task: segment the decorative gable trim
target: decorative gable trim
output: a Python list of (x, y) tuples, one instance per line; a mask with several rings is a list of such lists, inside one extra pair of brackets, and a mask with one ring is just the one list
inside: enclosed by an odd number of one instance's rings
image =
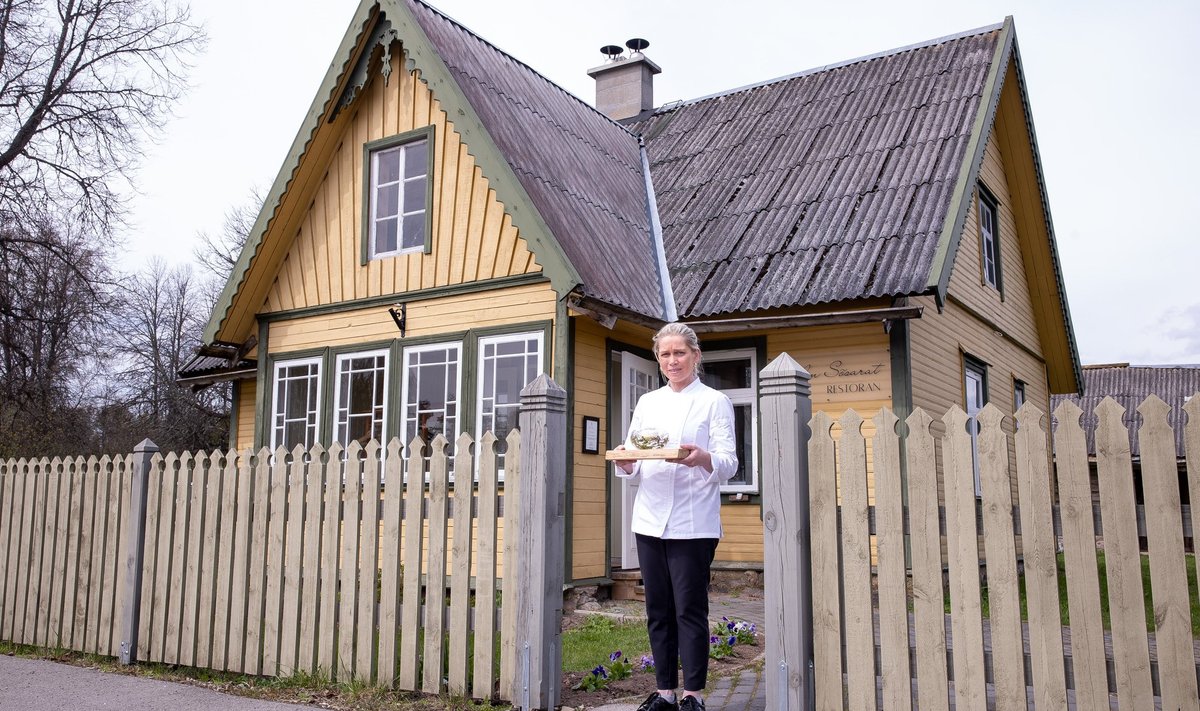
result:
[[(356, 97), (367, 79), (371, 53), (382, 43), (387, 53), (393, 36), (402, 42), (406, 67), (428, 86), (459, 134), (509, 216), (561, 298), (581, 284), (583, 280), (560, 247), (449, 70), (403, 0), (362, 0), (275, 180), (238, 259), (213, 310), (203, 335), (204, 343), (229, 335), (221, 333), (281, 202), (318, 131), (333, 121), (339, 111)], [(372, 35), (364, 42), (363, 33)]]

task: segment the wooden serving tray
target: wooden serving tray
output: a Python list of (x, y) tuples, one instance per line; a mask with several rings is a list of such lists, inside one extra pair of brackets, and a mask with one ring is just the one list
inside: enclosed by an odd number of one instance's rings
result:
[(609, 450), (605, 452), (605, 459), (610, 461), (615, 460), (679, 459), (686, 456), (687, 450), (680, 448), (655, 448), (653, 449), (637, 449)]

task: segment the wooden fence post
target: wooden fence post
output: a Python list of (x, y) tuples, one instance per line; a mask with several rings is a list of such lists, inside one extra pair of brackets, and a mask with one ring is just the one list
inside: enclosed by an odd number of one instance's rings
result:
[(144, 565), (145, 528), (149, 471), (152, 457), (160, 450), (151, 440), (145, 439), (134, 447), (133, 466), (131, 471), (130, 506), (125, 539), (128, 547), (124, 554), (125, 561), (124, 578), (125, 593), (121, 625), (121, 641), (118, 659), (122, 665), (129, 665), (137, 662), (137, 653)]
[(760, 372), (763, 456), (762, 461), (763, 483), (764, 569), (766, 628), (766, 710), (771, 711), (797, 711), (814, 708), (815, 704), (811, 667), (813, 645), (808, 453), (809, 423), (812, 413), (808, 372), (787, 354), (783, 352)]
[(520, 501), (505, 503), (518, 505), (520, 528), (517, 546), (517, 607), (516, 664), (514, 670), (518, 677), (513, 685), (513, 703), (524, 710), (556, 708), (561, 677), (561, 653), (560, 634), (564, 573), (566, 437), (566, 392), (543, 373), (521, 391), (520, 429), (522, 438), (520, 457)]

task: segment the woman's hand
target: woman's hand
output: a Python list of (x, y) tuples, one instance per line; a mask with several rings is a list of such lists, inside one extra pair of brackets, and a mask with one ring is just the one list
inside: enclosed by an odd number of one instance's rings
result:
[(708, 451), (694, 444), (682, 444), (678, 446), (686, 452), (685, 456), (681, 458), (666, 460), (672, 463), (681, 464), (692, 467), (701, 467), (710, 473), (713, 469), (711, 457)]
[[(631, 459), (626, 460), (612, 460), (618, 467), (628, 474), (632, 474), (635, 464), (635, 460)], [(617, 450), (625, 450), (625, 445), (621, 445), (615, 448)]]

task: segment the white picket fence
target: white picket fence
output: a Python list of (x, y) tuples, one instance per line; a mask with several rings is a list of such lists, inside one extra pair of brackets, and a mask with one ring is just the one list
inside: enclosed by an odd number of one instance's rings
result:
[[(502, 494), (495, 435), (485, 434), (475, 452), (468, 434), (451, 444), (439, 434), (422, 454), (422, 442), (358, 445), (276, 451), (161, 454), (146, 441), (130, 457), (0, 461), (0, 640), (150, 661), (268, 676), (302, 673), (419, 691), (508, 700), (523, 708), (553, 708), (557, 699), (564, 526), (561, 504), (565, 483), (565, 392), (543, 375), (522, 392), (521, 430), (508, 434)], [(450, 455), (457, 477), (450, 482)]]

